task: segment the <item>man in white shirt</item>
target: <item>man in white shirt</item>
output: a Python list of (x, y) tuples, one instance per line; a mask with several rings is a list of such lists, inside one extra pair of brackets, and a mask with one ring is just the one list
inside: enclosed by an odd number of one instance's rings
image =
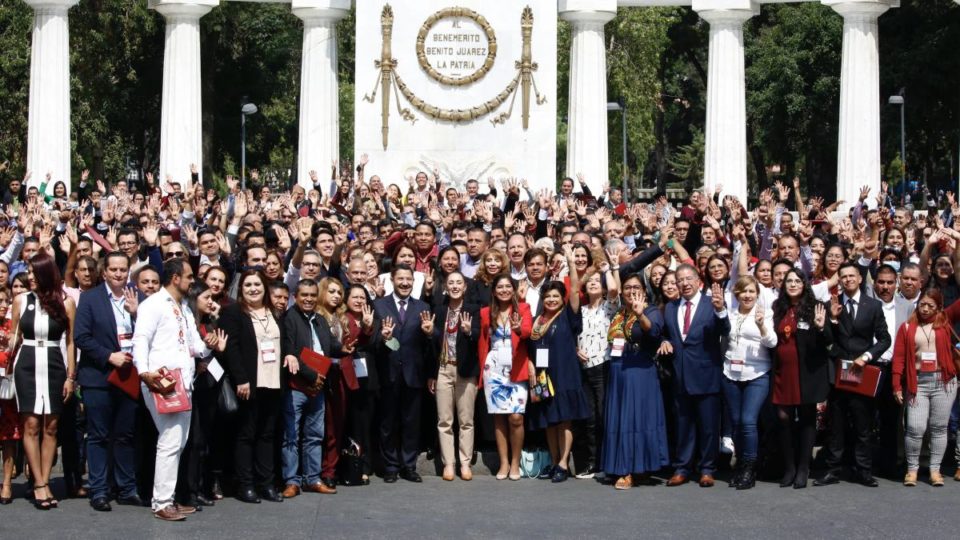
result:
[(164, 263), (165, 286), (138, 306), (138, 318), (133, 337), (133, 360), (139, 374), (145, 402), (158, 431), (152, 509), (156, 518), (168, 521), (180, 521), (197, 510), (193, 507), (176, 504), (174, 498), (180, 456), (188, 438), (191, 415), (191, 410), (171, 413), (159, 413), (154, 393), (163, 394), (159, 369), (178, 370), (187, 398), (191, 393), (195, 369), (194, 357), (210, 356), (209, 344), (222, 352), (227, 341), (222, 331), (208, 334), (206, 343), (200, 337), (193, 315), (186, 302), (186, 296), (194, 279), (193, 269), (185, 259), (175, 258)]

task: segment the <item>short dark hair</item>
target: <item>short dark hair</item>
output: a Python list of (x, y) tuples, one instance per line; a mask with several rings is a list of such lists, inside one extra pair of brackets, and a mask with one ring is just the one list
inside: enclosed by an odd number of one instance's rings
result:
[(163, 285), (165, 286), (170, 284), (174, 276), (182, 276), (185, 267), (188, 263), (186, 259), (178, 257), (174, 257), (164, 262), (163, 267)]
[(305, 287), (318, 287), (318, 284), (316, 280), (309, 278), (305, 278), (298, 281), (296, 292), (298, 292)]
[(407, 271), (413, 274), (414, 272), (413, 268), (409, 265), (405, 264), (398, 264), (393, 267), (391, 274), (391, 279), (395, 276), (398, 271), (403, 270)]
[(122, 252), (118, 251), (111, 251), (105, 256), (104, 261), (104, 268), (110, 265), (109, 264), (110, 259), (115, 258), (121, 258), (126, 261), (129, 268), (130, 261), (128, 256)]
[(844, 261), (839, 267), (837, 272), (839, 276), (839, 274), (843, 269), (848, 268), (852, 268), (856, 271), (859, 276), (860, 270), (859, 266), (855, 263), (851, 261)]
[(897, 270), (892, 267), (891, 265), (887, 264), (881, 264), (878, 268), (877, 273), (878, 277), (881, 272), (890, 272), (894, 274), (894, 278), (895, 280), (898, 274)]

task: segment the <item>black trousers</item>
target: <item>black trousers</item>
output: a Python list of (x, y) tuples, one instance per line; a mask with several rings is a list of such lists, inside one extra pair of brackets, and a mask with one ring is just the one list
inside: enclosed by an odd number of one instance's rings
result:
[(237, 434), (234, 452), (234, 465), (236, 482), (239, 489), (254, 488), (265, 489), (273, 486), (275, 475), (274, 443), (277, 427), (277, 421), (281, 412), (282, 389), (257, 388), (254, 395), (248, 400), (240, 400), (237, 421)]
[(875, 457), (877, 467), (882, 476), (894, 477), (898, 474), (899, 450), (903, 445), (903, 437), (901, 429), (903, 425), (903, 408), (896, 401), (893, 395), (892, 387), (891, 368), (889, 364), (881, 367), (883, 373), (877, 398), (878, 426), (878, 435), (879, 443)]
[[(361, 388), (348, 394), (348, 403), (346, 427), (346, 437), (352, 439), (360, 445), (364, 474), (370, 475), (373, 471), (372, 453), (374, 447), (372, 443), (372, 428), (376, 410), (376, 394), (362, 386)], [(346, 448), (346, 440), (341, 447)]]
[(587, 396), (591, 413), (590, 418), (576, 422), (573, 453), (578, 473), (599, 465), (600, 445), (603, 439), (604, 427), (605, 388), (608, 376), (608, 363), (581, 370), (582, 387)]
[(212, 472), (206, 465), (210, 455), (210, 443), (213, 437), (213, 431), (217, 413), (217, 399), (219, 391), (219, 384), (210, 385), (208, 379), (213, 380), (209, 375), (200, 374), (194, 388), (192, 399), (193, 404), (188, 442), (181, 456), (178, 477), (177, 494), (185, 500), (200, 493), (205, 483), (209, 486), (212, 482)]
[(61, 446), (62, 465), (65, 481), (71, 489), (79, 488), (82, 483), (83, 469), (82, 465), (86, 458), (85, 431), (86, 433), (85, 419), (80, 409), (80, 400), (74, 395), (64, 406), (58, 424), (57, 438)]
[(381, 410), (380, 437), (381, 451), (386, 472), (390, 473), (397, 472), (403, 468), (415, 470), (419, 451), (421, 414), (422, 388), (410, 388), (401, 379), (392, 384), (386, 384), (381, 387)]
[(871, 474), (872, 464), (872, 438), (877, 405), (877, 399), (845, 391), (833, 390), (830, 395), (828, 409), (828, 417), (830, 425), (830, 437), (827, 445), (825, 462), (830, 472), (839, 473), (844, 464), (844, 450), (848, 433), (853, 439), (854, 457), (853, 462), (855, 471), (860, 474)]

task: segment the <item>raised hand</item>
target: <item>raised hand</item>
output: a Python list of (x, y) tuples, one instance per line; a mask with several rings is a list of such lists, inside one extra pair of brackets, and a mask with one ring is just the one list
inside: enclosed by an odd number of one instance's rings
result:
[(472, 328), (472, 318), (470, 314), (463, 310), (460, 314), (460, 318), (461, 332), (468, 336), (471, 334)]
[(712, 296), (711, 301), (713, 306), (715, 310), (719, 312), (723, 310), (725, 305), (725, 302), (723, 290), (719, 283), (714, 283), (712, 286)]
[(393, 338), (393, 333), (395, 326), (394, 321), (392, 317), (385, 317), (382, 322), (381, 331), (382, 337), (384, 341), (388, 341)]
[(826, 317), (826, 308), (822, 304), (818, 303), (815, 307), (814, 312), (814, 322), (815, 326), (819, 329), (823, 329), (825, 325)]
[(511, 328), (513, 332), (521, 332), (521, 324), (522, 320), (520, 314), (516, 312), (511, 312), (510, 318)]
[(866, 200), (869, 196), (871, 189), (869, 186), (864, 186), (860, 188), (859, 200), (861, 203)]
[(831, 302), (830, 311), (832, 319), (836, 319), (842, 314), (843, 308), (840, 302), (838, 295), (831, 295)]
[(764, 321), (765, 313), (763, 307), (757, 303), (755, 310), (755, 322), (758, 328), (764, 328)]
[(372, 307), (365, 303), (362, 307), (362, 313), (361, 322), (364, 328), (370, 328), (373, 326), (374, 318), (374, 313)]
[(642, 289), (641, 290), (631, 295), (630, 300), (631, 309), (637, 316), (642, 315), (645, 310), (647, 306), (645, 295)]
[(435, 315), (434, 315), (427, 311), (423, 311), (420, 313), (421, 325), (421, 330), (426, 334), (432, 334), (434, 326)]
[(139, 302), (137, 291), (134, 287), (128, 287), (124, 289), (124, 310), (132, 315), (136, 314)]

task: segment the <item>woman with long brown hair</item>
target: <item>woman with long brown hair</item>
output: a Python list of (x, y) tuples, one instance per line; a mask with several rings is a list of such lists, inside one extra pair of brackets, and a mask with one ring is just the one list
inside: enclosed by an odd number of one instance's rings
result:
[[(335, 493), (337, 464), (344, 441), (344, 431), (349, 391), (339, 361), (353, 361), (349, 358), (338, 359), (336, 364), (332, 365), (326, 376), (324, 387), (325, 401), (325, 411), (324, 422), (325, 426), (324, 449), (322, 456), (321, 482), (325, 488), (325, 493)], [(339, 279), (328, 277), (319, 281), (319, 294), (316, 312), (327, 324), (317, 326), (321, 332), (329, 331), (334, 342), (346, 345), (350, 343), (349, 332), (345, 331), (343, 314), (346, 310), (344, 286)], [(334, 355), (335, 351), (324, 351), (328, 355)]]
[[(70, 398), (75, 388), (76, 367), (73, 342), (75, 303), (64, 295), (62, 279), (55, 262), (49, 255), (41, 251), (30, 262), (28, 275), (31, 291), (14, 299), (12, 311), (12, 325), (14, 332), (10, 341), (13, 351), (19, 346), (14, 363), (14, 376), (18, 405), (23, 423), (23, 445), (30, 468), (33, 473), (34, 507), (45, 511), (58, 505), (48, 486), (50, 473), (57, 449), (57, 423), (65, 402)], [(66, 339), (66, 363), (61, 352), (61, 342)], [(42, 428), (43, 432), (42, 444), (39, 437)]]
[(476, 302), (482, 307), (487, 306), (491, 304), (493, 295), (492, 290), (494, 280), (509, 269), (509, 260), (507, 256), (503, 251), (496, 249), (490, 249), (481, 255), (479, 267), (475, 276), (475, 288)]
[(481, 376), (488, 413), (493, 414), (500, 467), (496, 476), (499, 481), (508, 477), (512, 480), (520, 480), (520, 458), (524, 435), (523, 417), (528, 401), (528, 391), (527, 382), (534, 370), (532, 363), (528, 360), (527, 344), (532, 328), (532, 318), (529, 306), (517, 300), (517, 292), (509, 274), (502, 274), (493, 279), (493, 299), (489, 306), (480, 309), (480, 333), (478, 345), (479, 358), (482, 363)]
[(954, 365), (951, 325), (960, 318), (960, 303), (954, 303), (944, 312), (942, 293), (934, 288), (921, 292), (916, 310), (899, 329), (896, 335), (892, 368), (892, 383), (894, 396), (898, 403), (906, 406), (906, 423), (905, 448), (907, 471), (903, 482), (905, 486), (916, 486), (920, 451), (925, 432), (930, 432), (930, 480), (933, 486), (942, 486), (944, 482), (940, 467), (947, 443), (947, 428), (951, 411), (957, 392), (957, 373)]

